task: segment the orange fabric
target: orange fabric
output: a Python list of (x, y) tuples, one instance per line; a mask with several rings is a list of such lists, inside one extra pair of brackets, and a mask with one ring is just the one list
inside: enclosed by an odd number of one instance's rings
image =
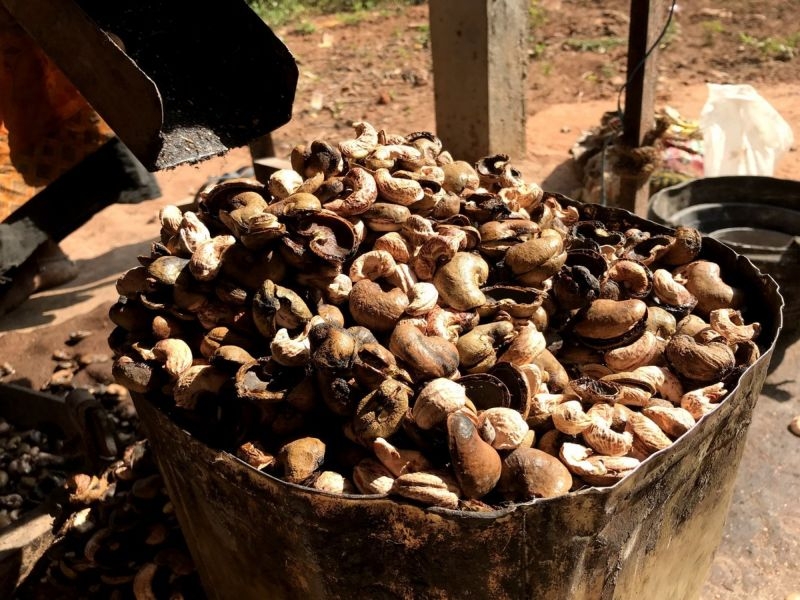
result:
[(41, 189), (113, 137), (113, 132), (94, 111), (76, 89), (27, 34), (0, 8), (0, 222)]

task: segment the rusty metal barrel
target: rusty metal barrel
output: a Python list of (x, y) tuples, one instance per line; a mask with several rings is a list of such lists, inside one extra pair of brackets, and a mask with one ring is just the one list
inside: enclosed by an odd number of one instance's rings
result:
[[(491, 512), (471, 512), (422, 507), (385, 498), (329, 494), (284, 482), (249, 466), (228, 453), (212, 449), (176, 425), (168, 415), (142, 395), (134, 399), (205, 588), (210, 598), (229, 599), (357, 598), (384, 599), (472, 598), (479, 599), (697, 599), (721, 539), (748, 428), (781, 325), (782, 299), (773, 280), (759, 272), (751, 262), (713, 239), (705, 238), (702, 257), (720, 262), (724, 273), (750, 294), (746, 317), (762, 323), (762, 355), (742, 376), (725, 401), (670, 447), (647, 458), (636, 471), (612, 487), (584, 489), (561, 497), (516, 504)], [(584, 218), (602, 220), (616, 228), (638, 227), (661, 233), (668, 229), (620, 210), (578, 203)]]

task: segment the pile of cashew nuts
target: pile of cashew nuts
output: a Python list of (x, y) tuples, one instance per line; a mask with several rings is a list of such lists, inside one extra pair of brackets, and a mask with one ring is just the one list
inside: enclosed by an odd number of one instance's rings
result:
[(390, 496), (429, 505), (469, 511), (557, 496), (585, 487), (614, 485), (652, 454), (668, 448), (722, 401), (740, 373), (759, 357), (758, 324), (743, 321), (744, 294), (726, 282), (717, 264), (698, 258), (702, 241), (696, 229), (678, 228), (673, 235), (655, 235), (639, 229), (613, 231), (600, 222), (580, 220), (577, 208), (525, 181), (505, 155), (488, 156), (473, 165), (453, 159), (433, 133), (391, 135), (360, 121), (352, 138), (335, 145), (318, 139), (291, 152), (292, 168), (275, 171), (267, 184), (241, 177), (208, 184), (200, 191), (193, 211), (166, 205), (160, 213), (161, 239), (116, 284), (121, 299), (110, 310), (116, 381), (158, 403), (198, 437), (281, 479), (331, 493)]

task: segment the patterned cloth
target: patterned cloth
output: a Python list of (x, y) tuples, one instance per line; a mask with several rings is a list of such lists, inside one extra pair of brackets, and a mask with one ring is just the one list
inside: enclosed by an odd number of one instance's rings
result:
[(8, 13), (0, 5), (0, 221), (4, 220), (39, 191), (115, 136), (110, 128), (95, 112), (77, 90), (25, 32), (13, 21)]

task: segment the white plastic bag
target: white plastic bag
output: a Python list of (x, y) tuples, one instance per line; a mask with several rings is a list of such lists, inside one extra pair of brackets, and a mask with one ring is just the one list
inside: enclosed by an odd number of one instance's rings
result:
[(793, 134), (790, 126), (773, 107), (749, 85), (732, 85), (708, 84), (709, 96), (699, 118), (704, 140), (704, 176), (709, 177), (727, 175), (755, 175), (772, 176), (776, 162), (793, 144)]

